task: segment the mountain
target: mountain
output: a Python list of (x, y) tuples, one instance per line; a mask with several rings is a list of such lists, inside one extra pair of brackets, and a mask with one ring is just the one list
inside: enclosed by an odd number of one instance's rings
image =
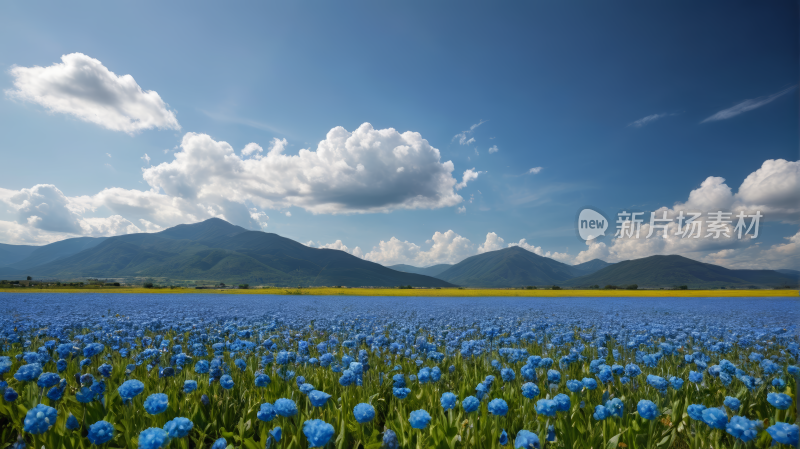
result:
[(788, 269), (778, 269), (777, 272), (782, 274), (792, 276), (796, 278), (800, 277), (800, 271), (796, 270)]
[(593, 259), (593, 260), (572, 266), (573, 272), (577, 276), (588, 275), (613, 264), (599, 259)]
[(616, 285), (622, 287), (635, 284), (641, 287), (653, 288), (686, 285), (690, 288), (746, 287), (750, 286), (765, 287), (795, 286), (799, 283), (796, 278), (771, 270), (733, 270), (715, 265), (700, 262), (677, 255), (663, 256), (659, 255), (633, 260), (619, 262), (601, 269), (591, 274), (578, 277), (565, 282), (564, 285), (575, 287)]
[(18, 245), (0, 244), (0, 267), (7, 266), (15, 263), (26, 258), (34, 251), (41, 247), (26, 245)]
[(457, 285), (472, 287), (486, 287), (505, 288), (512, 287), (554, 285), (561, 284), (575, 276), (571, 266), (546, 257), (540, 256), (522, 248), (515, 246), (470, 257), (440, 273), (435, 277)]
[(453, 266), (452, 264), (439, 264), (427, 267), (422, 267), (422, 268), (404, 264), (398, 264), (387, 267), (394, 270), (403, 272), (420, 274), (434, 277)]
[(67, 257), (93, 247), (105, 240), (106, 238), (81, 237), (68, 239), (38, 247), (27, 257), (13, 264), (14, 268), (24, 270), (28, 268), (34, 267)]
[[(200, 280), (231, 283), (269, 284), (279, 286), (341, 285), (346, 286), (389, 286), (410, 285), (420, 287), (448, 287), (449, 283), (432, 277), (396, 271), (337, 250), (312, 248), (275, 234), (247, 230), (215, 217), (204, 222), (178, 226), (156, 233), (144, 233), (110, 237), (80, 252), (27, 269), (27, 273), (35, 278), (72, 279), (91, 277), (102, 278), (165, 278), (173, 280)], [(13, 265), (10, 271), (0, 267), (0, 277), (20, 273)]]

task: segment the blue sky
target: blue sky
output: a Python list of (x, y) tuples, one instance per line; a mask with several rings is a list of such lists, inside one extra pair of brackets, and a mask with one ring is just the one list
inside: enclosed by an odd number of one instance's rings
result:
[[(798, 179), (798, 12), (796, 3), (694, 2), (558, 2), (410, 2), (365, 2), (241, 2), (234, 5), (207, 2), (42, 4), (7, 2), (0, 4), (0, 126), (5, 167), (0, 186), (0, 242), (38, 244), (73, 236), (153, 230), (204, 217), (198, 209), (212, 210), (233, 222), (320, 246), (341, 241), (348, 251), (377, 262), (422, 264), (448, 262), (524, 239), (530, 249), (572, 264), (594, 255), (613, 261), (670, 251), (732, 267), (800, 268), (795, 249), (800, 249)], [(375, 129), (417, 133), (440, 153), (440, 161), (414, 160), (434, 167), (379, 188), (386, 173), (346, 183), (347, 172), (331, 172), (339, 184), (284, 200), (273, 190), (290, 182), (283, 172), (217, 173), (214, 183), (200, 177), (179, 185), (166, 185), (183, 170), (201, 171), (198, 165), (176, 166), (176, 155), (189, 151), (179, 146), (187, 133), (208, 134), (210, 143), (228, 142), (237, 156), (253, 141), (267, 154), (273, 139), (283, 140), (282, 155), (297, 155), (301, 148), (313, 151), (335, 126), (352, 133), (366, 122)], [(575, 218), (581, 208), (592, 205), (612, 218), (621, 210), (652, 211), (678, 203), (734, 206), (697, 200), (722, 184), (736, 195), (746, 177), (753, 175), (766, 180), (734, 200), (740, 207), (768, 206), (758, 241), (658, 247), (647, 241), (630, 249), (608, 237), (588, 246), (576, 237)], [(76, 78), (63, 80), (48, 95), (75, 97), (58, 111), (39, 97), (44, 89), (30, 68), (53, 66), (76, 52), (118, 76), (131, 75), (142, 91), (155, 91), (164, 104), (143, 112), (134, 105), (119, 114), (172, 113), (155, 119), (153, 126), (127, 130), (68, 111), (81, 101), (103, 102)], [(246, 178), (272, 185), (269, 196), (246, 194), (227, 200), (207, 194)], [(451, 177), (460, 184), (467, 169), (480, 173), (460, 189), (425, 174), (447, 172), (446, 161), (452, 161)], [(176, 198), (192, 204), (165, 213), (164, 201)], [(134, 194), (155, 188), (160, 197), (155, 201)], [(420, 187), (422, 201), (412, 201), (407, 191)], [(130, 208), (131, 194), (149, 214)], [(36, 185), (52, 185), (64, 198), (50, 190), (32, 191)], [(442, 232), (440, 248), (425, 242)], [(327, 199), (334, 196), (343, 206), (331, 206)], [(711, 176), (726, 180), (703, 184)], [(210, 155), (205, 163), (221, 167)]]

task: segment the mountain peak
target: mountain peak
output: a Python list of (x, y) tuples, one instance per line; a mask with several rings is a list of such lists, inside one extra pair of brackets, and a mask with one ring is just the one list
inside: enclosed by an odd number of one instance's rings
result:
[(248, 231), (247, 229), (232, 224), (222, 219), (216, 217), (212, 217), (203, 221), (191, 224), (181, 224), (156, 233), (157, 235), (173, 239), (198, 241), (203, 240), (214, 239), (222, 237), (230, 237)]

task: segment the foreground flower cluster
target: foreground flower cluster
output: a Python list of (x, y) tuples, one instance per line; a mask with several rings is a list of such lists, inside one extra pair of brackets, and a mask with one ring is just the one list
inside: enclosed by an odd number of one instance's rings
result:
[[(405, 312), (372, 313), (381, 304), (368, 298), (319, 298), (299, 307), (294, 298), (265, 298), (272, 311), (262, 315), (236, 316), (222, 308), (197, 309), (196, 297), (175, 295), (160, 307), (111, 316), (98, 307), (54, 319), (46, 314), (2, 318), (0, 330), (0, 446), (86, 448), (90, 446), (144, 448), (304, 448), (308, 447), (367, 448), (526, 448), (559, 447), (696, 448), (798, 446), (797, 387), (800, 346), (795, 328), (757, 326), (752, 319), (722, 323), (712, 314), (692, 319), (657, 311), (639, 312), (637, 316), (544, 312), (522, 299), (495, 315), (482, 298), (475, 299), (472, 309), (459, 304), (407, 304)], [(69, 297), (85, 304), (98, 300), (86, 295)], [(105, 297), (106, 305), (133, 297)], [(241, 301), (236, 297), (216, 297), (217, 302)], [(57, 306), (64, 297), (55, 297), (49, 303)]]

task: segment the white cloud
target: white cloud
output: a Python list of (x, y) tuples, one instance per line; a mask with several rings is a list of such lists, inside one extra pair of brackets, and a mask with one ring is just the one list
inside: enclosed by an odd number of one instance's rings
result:
[(740, 249), (728, 249), (709, 254), (702, 259), (702, 261), (737, 269), (791, 269), (800, 270), (800, 230), (797, 234), (785, 238), (787, 242), (773, 245), (765, 249), (758, 245), (753, 245), (749, 247)]
[[(351, 133), (340, 127), (331, 130), (315, 151), (301, 149), (298, 155), (284, 155), (286, 141), (274, 140), (268, 153), (264, 157), (240, 158), (228, 143), (214, 141), (208, 135), (189, 133), (184, 136), (181, 151), (175, 153), (175, 160), (146, 169), (143, 177), (151, 187), (188, 200), (222, 198), (237, 202), (249, 201), (261, 208), (301, 207), (313, 213), (347, 213), (386, 212), (399, 209), (429, 209), (453, 206), (463, 201), (462, 197), (455, 193), (456, 181), (452, 176), (453, 162), (440, 162), (440, 153), (416, 132), (399, 133), (393, 129), (375, 130), (367, 122)], [(459, 186), (478, 176), (476, 172), (465, 173), (465, 179)]]
[(541, 172), (543, 168), (544, 167), (536, 167), (529, 169), (527, 173), (530, 174), (537, 174)]
[[(698, 188), (691, 191), (687, 201), (677, 203), (672, 207), (663, 207), (654, 212), (659, 219), (666, 213), (668, 218), (676, 218), (682, 210), (686, 216), (690, 212), (697, 212), (702, 214), (698, 221), (701, 227), (700, 238), (682, 238), (678, 234), (678, 222), (674, 221), (667, 226), (668, 238), (662, 238), (663, 230), (656, 230), (650, 238), (645, 237), (650, 233), (649, 214), (642, 215), (643, 224), (638, 238), (615, 238), (608, 244), (592, 241), (587, 242), (588, 248), (580, 253), (572, 260), (575, 264), (598, 258), (611, 262), (636, 259), (653, 255), (677, 254), (697, 260), (703, 260), (729, 267), (782, 268), (797, 266), (796, 259), (789, 256), (789, 251), (794, 243), (774, 246), (766, 250), (759, 248), (761, 237), (754, 239), (747, 235), (740, 240), (734, 231), (739, 211), (750, 215), (759, 210), (763, 216), (760, 222), (775, 221), (797, 224), (800, 220), (800, 161), (766, 160), (763, 165), (744, 180), (735, 195), (723, 178), (711, 176), (704, 180)], [(731, 223), (725, 227), (731, 238), (706, 238), (708, 231), (708, 212), (731, 212)], [(611, 236), (616, 231), (613, 227), (609, 231)]]
[(503, 248), (505, 243), (503, 239), (494, 232), (488, 232), (484, 243), (478, 247), (478, 254), (498, 250)]
[[(357, 246), (351, 250), (340, 240), (336, 240), (335, 242), (323, 245), (318, 245), (315, 247), (322, 249), (331, 249), (343, 251), (347, 253), (355, 256), (360, 258), (364, 257), (363, 251)], [(309, 242), (305, 245), (313, 247), (313, 242)]]
[(292, 215), (290, 211), (288, 211), (284, 214), (288, 217), (291, 217)]
[(452, 140), (458, 140), (460, 145), (468, 145), (475, 142), (475, 139), (471, 136), (474, 130), (485, 122), (484, 120), (480, 120), (479, 123), (470, 126), (469, 130), (463, 131), (455, 135)]
[(793, 91), (798, 86), (792, 86), (774, 94), (754, 99), (749, 99), (729, 108), (720, 111), (702, 121), (701, 123), (723, 120), (731, 118), (754, 109), (759, 108)]
[(499, 150), (497, 146), (498, 145), (494, 145), (488, 149), (489, 154), (492, 154), (498, 152)]
[(468, 169), (463, 173), (461, 182), (455, 185), (455, 190), (459, 190), (466, 187), (467, 183), (478, 178), (479, 174), (485, 173), (481, 171), (475, 171), (475, 167), (471, 169)]
[(659, 114), (652, 114), (637, 120), (629, 124), (628, 126), (641, 127), (647, 124), (660, 119), (675, 114), (664, 113)]
[(80, 219), (70, 201), (60, 190), (53, 185), (45, 184), (40, 184), (28, 189), (22, 189), (17, 191), (0, 188), (0, 201), (10, 206), (15, 213), (15, 221), (19, 224), (26, 224), (31, 227), (44, 231), (59, 233), (81, 233)]
[(148, 165), (150, 165), (151, 159), (146, 152), (140, 159), (144, 160)]
[(113, 157), (108, 153), (105, 154), (110, 158)]
[(460, 214), (466, 213), (466, 208), (465, 206), (461, 206), (457, 208), (457, 213)]
[(180, 130), (180, 127), (174, 113), (155, 91), (143, 91), (131, 75), (118, 76), (109, 70), (98, 60), (80, 53), (72, 53), (61, 57), (62, 62), (46, 67), (25, 67), (13, 66), (10, 71), (14, 79), (14, 89), (5, 91), (9, 97), (39, 104), (51, 111), (73, 115), (84, 121), (93, 123), (114, 131), (121, 131), (131, 134), (143, 130), (156, 128)]
[(445, 263), (453, 264), (475, 254), (474, 245), (466, 238), (459, 235), (450, 229), (446, 232), (436, 232), (430, 241), (431, 247), (426, 251), (416, 244), (406, 241), (401, 241), (394, 237), (387, 241), (382, 241), (368, 253), (364, 255), (364, 259), (385, 265), (392, 265), (402, 263), (422, 267)]

